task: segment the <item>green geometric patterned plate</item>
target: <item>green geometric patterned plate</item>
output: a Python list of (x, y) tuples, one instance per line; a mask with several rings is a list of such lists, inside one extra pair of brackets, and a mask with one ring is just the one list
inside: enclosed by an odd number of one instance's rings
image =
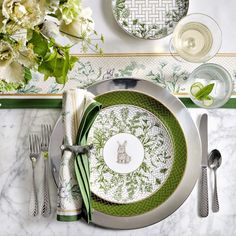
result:
[(180, 20), (182, 18), (187, 15), (189, 4), (189, 0), (112, 0), (112, 5), (113, 13), (117, 22), (121, 28), (129, 34), (136, 37), (144, 39), (159, 39), (165, 37), (173, 32), (174, 28)]
[(152, 113), (142, 108), (136, 106), (124, 104), (110, 106), (102, 109), (95, 120), (88, 135), (88, 143), (93, 143), (94, 147), (89, 154), (91, 173), (90, 177), (91, 187), (91, 191), (96, 195), (109, 202), (121, 204), (133, 203), (144, 199), (150, 196), (157, 191), (158, 191), (168, 178), (170, 172), (174, 161), (174, 155), (171, 137), (164, 124)]
[(117, 204), (106, 201), (100, 198), (93, 194), (93, 208), (98, 211), (104, 213), (108, 215), (119, 216), (130, 216), (139, 215), (152, 210), (157, 207), (162, 203), (174, 192), (182, 178), (185, 168), (187, 157), (186, 144), (184, 135), (182, 130), (178, 122), (172, 113), (163, 105), (156, 100), (144, 94), (136, 92), (126, 91), (119, 91), (107, 93), (95, 98), (98, 102), (102, 103), (104, 108), (111, 107), (115, 105), (125, 104), (134, 106), (139, 107), (148, 111), (153, 114), (163, 123), (169, 134), (171, 138), (173, 147), (173, 162), (172, 167), (168, 176), (164, 183), (159, 190), (155, 192), (148, 197), (140, 201), (132, 203), (126, 204)]

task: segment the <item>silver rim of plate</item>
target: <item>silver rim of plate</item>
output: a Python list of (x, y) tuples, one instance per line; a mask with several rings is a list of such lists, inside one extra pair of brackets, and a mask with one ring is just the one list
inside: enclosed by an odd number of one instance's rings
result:
[[(187, 159), (185, 171), (181, 181), (172, 195), (158, 207), (146, 213), (139, 215), (128, 217), (120, 217), (108, 215), (94, 210), (93, 215), (93, 223), (104, 227), (118, 229), (131, 229), (144, 227), (158, 222), (164, 219), (170, 215), (182, 205), (192, 191), (193, 188), (199, 176), (201, 157), (201, 143), (198, 130), (187, 109), (180, 100), (171, 94), (165, 89), (151, 82), (142, 79), (122, 78), (123, 79), (104, 80), (106, 81), (99, 82), (87, 88), (87, 90), (96, 96), (113, 91), (125, 90), (134, 91), (146, 94), (154, 98), (170, 110), (178, 121), (183, 131), (187, 145)], [(63, 134), (62, 121), (60, 116), (53, 131), (49, 148), (49, 156), (56, 167), (60, 162), (61, 153), (60, 148), (63, 138)]]

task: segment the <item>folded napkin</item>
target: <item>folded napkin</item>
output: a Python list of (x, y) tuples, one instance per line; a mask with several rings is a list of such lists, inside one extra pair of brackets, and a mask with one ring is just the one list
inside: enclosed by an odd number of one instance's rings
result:
[[(76, 221), (83, 215), (89, 223), (92, 217), (91, 196), (89, 178), (89, 162), (87, 152), (90, 146), (87, 146), (87, 137), (89, 130), (101, 108), (101, 104), (95, 101), (93, 95), (85, 90), (78, 89), (67, 90), (63, 95), (63, 108), (62, 117), (64, 128), (64, 151), (62, 156), (59, 174), (58, 199), (57, 216), (57, 220), (62, 221)], [(74, 151), (78, 149), (78, 152)]]

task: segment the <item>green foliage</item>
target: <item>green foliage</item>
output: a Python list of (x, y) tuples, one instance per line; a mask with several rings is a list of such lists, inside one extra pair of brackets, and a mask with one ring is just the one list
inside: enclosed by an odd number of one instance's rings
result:
[[(26, 84), (33, 78), (30, 70), (34, 70), (44, 74), (44, 79), (46, 80), (50, 77), (54, 77), (58, 84), (65, 84), (68, 79), (68, 73), (73, 67), (78, 58), (70, 54), (70, 48), (76, 44), (80, 44), (83, 53), (89, 51), (93, 51), (97, 53), (103, 53), (97, 41), (104, 43), (104, 36), (97, 33), (93, 28), (93, 21), (90, 12), (86, 15), (86, 10), (83, 14), (82, 0), (63, 0), (53, 1), (48, 0), (44, 1), (19, 1), (18, 6), (12, 14), (14, 17), (10, 18), (6, 15), (2, 16), (2, 24), (0, 24), (0, 45), (7, 42), (14, 58), (14, 62), (25, 68), (24, 69), (24, 73), (21, 78), (22, 83)], [(65, 32), (60, 35), (60, 29), (63, 24), (65, 24), (67, 30), (70, 24), (77, 29), (83, 29), (80, 36), (80, 31), (79, 30), (75, 36)], [(56, 42), (53, 38), (57, 38), (57, 36), (67, 36), (71, 43), (70, 45), (63, 46)], [(1, 90), (13, 90), (17, 85), (5, 82), (1, 82)], [(13, 1), (4, 7), (11, 9), (13, 3)], [(21, 15), (20, 9), (25, 9), (26, 13)], [(13, 82), (19, 80), (19, 75), (17, 79), (11, 78)], [(2, 4), (0, 3), (0, 9)]]
[(32, 44), (34, 52), (38, 55), (38, 71), (43, 74), (44, 74), (44, 80), (46, 80), (50, 77), (54, 77), (55, 78), (57, 83), (61, 84), (65, 84), (67, 82), (68, 78), (67, 76), (69, 71), (72, 69), (75, 63), (78, 59), (77, 57), (73, 56), (70, 55), (70, 47), (68, 46), (61, 46), (56, 44), (54, 40), (50, 39), (49, 40), (45, 38), (42, 34), (42, 33), (36, 31), (32, 31), (31, 38), (28, 42)]
[(0, 80), (0, 92), (6, 92), (15, 91), (23, 87), (23, 83), (12, 82), (8, 82), (4, 80)]
[(196, 99), (201, 100), (207, 99), (210, 94), (212, 91), (214, 87), (214, 83), (213, 83), (211, 84), (210, 84), (202, 88), (195, 96)]
[(30, 33), (29, 31), (28, 35), (31, 34), (31, 38), (28, 42), (28, 43), (33, 45), (33, 49), (34, 53), (35, 53), (40, 57), (44, 57), (49, 50), (48, 40), (42, 35), (43, 34), (34, 30), (30, 30)]
[(26, 84), (32, 79), (32, 74), (29, 68), (25, 67), (24, 68), (24, 80)]

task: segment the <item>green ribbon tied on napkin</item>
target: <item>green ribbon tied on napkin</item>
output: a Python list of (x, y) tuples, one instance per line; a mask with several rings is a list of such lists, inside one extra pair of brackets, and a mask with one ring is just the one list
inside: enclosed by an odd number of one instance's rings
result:
[[(91, 194), (90, 185), (90, 172), (88, 154), (78, 154), (75, 159), (75, 171), (77, 179), (80, 189), (86, 213), (87, 223), (91, 222), (92, 218)], [(88, 133), (95, 119), (101, 108), (101, 104), (97, 102), (92, 102), (87, 108), (84, 113), (83, 117), (81, 121), (77, 135), (77, 144), (83, 146), (87, 145), (87, 141)]]
[(87, 139), (89, 131), (101, 108), (101, 104), (95, 101), (93, 95), (85, 90), (81, 89), (70, 89), (63, 94), (62, 121), (64, 128), (64, 142), (62, 146), (63, 151), (59, 173), (58, 193), (57, 216), (58, 221), (77, 221), (81, 216), (85, 217), (88, 223), (92, 221), (92, 206), (91, 201), (90, 178), (89, 155), (89, 151), (93, 144), (87, 144)]

